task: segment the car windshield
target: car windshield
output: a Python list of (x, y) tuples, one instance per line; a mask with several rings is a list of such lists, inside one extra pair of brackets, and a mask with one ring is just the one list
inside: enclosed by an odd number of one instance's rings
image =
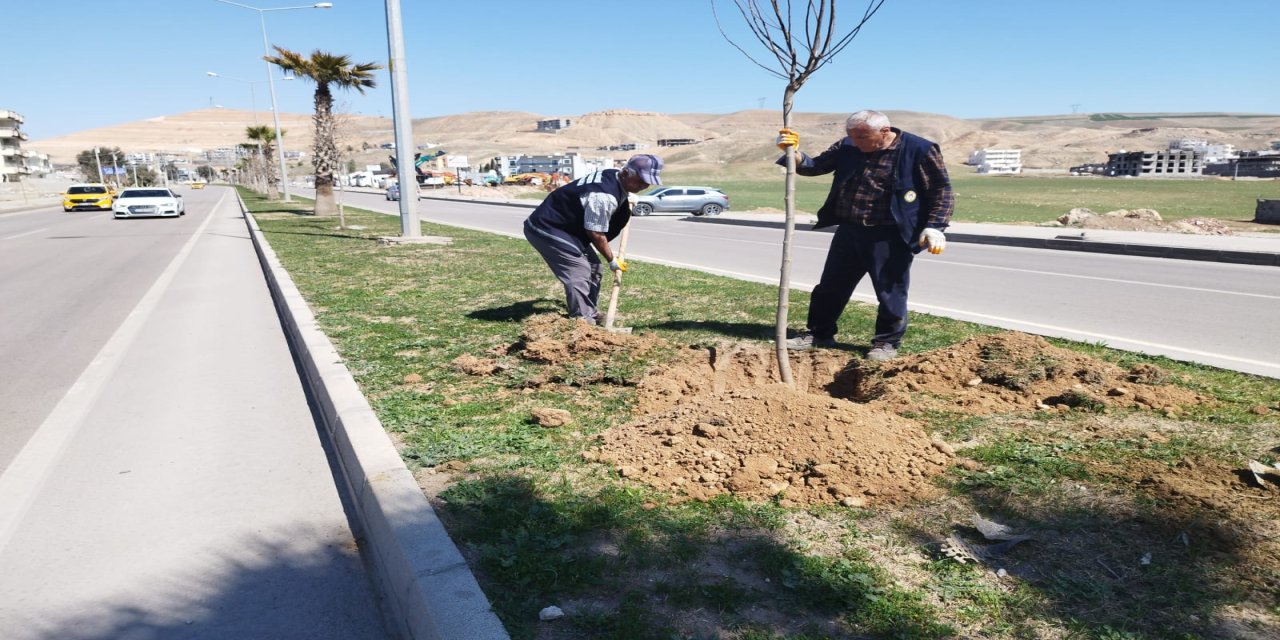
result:
[(156, 197), (171, 197), (170, 191), (163, 189), (145, 189), (143, 190), (125, 190), (119, 194), (119, 198), (133, 198)]
[(107, 192), (105, 187), (99, 186), (73, 186), (68, 189), (68, 194), (103, 194)]

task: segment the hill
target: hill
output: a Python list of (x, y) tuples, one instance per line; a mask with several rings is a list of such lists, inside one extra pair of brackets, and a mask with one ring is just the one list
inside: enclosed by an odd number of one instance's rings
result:
[[(476, 160), (503, 154), (578, 151), (588, 155), (626, 155), (598, 148), (635, 142), (657, 152), (658, 138), (691, 138), (701, 141), (695, 145), (659, 149), (668, 162), (696, 165), (771, 162), (776, 155), (771, 142), (782, 118), (776, 111), (753, 110), (724, 114), (667, 114), (616, 109), (571, 116), (572, 126), (556, 132), (538, 132), (536, 122), (549, 116), (524, 112), (475, 112), (413, 120), (415, 144), (431, 143)], [(939, 142), (950, 163), (963, 163), (972, 150), (986, 147), (1022, 149), (1027, 168), (1061, 169), (1079, 163), (1104, 161), (1108, 152), (1165, 148), (1170, 139), (1187, 137), (1234, 145), (1241, 149), (1262, 149), (1280, 138), (1280, 115), (1195, 113), (1081, 114), (975, 119), (960, 119), (940, 114), (889, 111), (895, 125)], [(90, 130), (28, 143), (30, 148), (50, 154), (56, 163), (71, 163), (79, 151), (96, 146), (117, 146), (126, 151), (170, 151), (190, 153), (243, 143), (245, 127), (254, 124), (255, 113), (224, 109), (205, 109)], [(383, 162), (391, 152), (376, 147), (394, 138), (390, 118), (344, 115), (342, 146), (358, 164)], [(793, 113), (793, 126), (802, 133), (802, 147), (813, 153), (842, 136), (845, 113)], [(280, 114), (287, 150), (309, 150), (313, 134), (310, 114)], [(270, 112), (258, 112), (257, 123), (271, 124)]]

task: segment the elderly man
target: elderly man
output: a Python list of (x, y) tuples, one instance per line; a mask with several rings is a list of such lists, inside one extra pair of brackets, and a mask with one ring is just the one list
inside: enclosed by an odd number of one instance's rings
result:
[(542, 256), (554, 274), (564, 286), (569, 316), (581, 318), (596, 325), (598, 301), (602, 276), (601, 255), (613, 271), (626, 271), (626, 263), (615, 258), (609, 243), (629, 222), (631, 211), (628, 195), (662, 183), (659, 174), (664, 163), (658, 156), (646, 154), (632, 156), (621, 170), (609, 169), (596, 171), (555, 190), (527, 218), (524, 225), (524, 236)]
[[(791, 350), (834, 345), (838, 321), (861, 277), (869, 276), (879, 302), (875, 331), (867, 357), (878, 362), (895, 358), (908, 324), (907, 302), (910, 270), (915, 254), (925, 249), (937, 255), (945, 248), (944, 232), (954, 208), (954, 198), (938, 144), (893, 127), (884, 113), (866, 110), (852, 114), (846, 121), (847, 135), (813, 158), (798, 151), (799, 135), (790, 129), (781, 130), (776, 143), (784, 151), (797, 150), (797, 174), (807, 177), (835, 173), (829, 194), (818, 213), (816, 228), (837, 225), (819, 284), (812, 291), (806, 330), (787, 342)], [(777, 161), (785, 165), (786, 156)]]

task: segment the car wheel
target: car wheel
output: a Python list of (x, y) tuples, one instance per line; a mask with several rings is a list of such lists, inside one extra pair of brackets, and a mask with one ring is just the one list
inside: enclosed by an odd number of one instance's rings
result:
[(696, 215), (719, 215), (723, 210), (721, 206), (715, 203), (709, 203), (704, 205)]
[(644, 203), (639, 203), (635, 205), (633, 212), (637, 216), (647, 216), (652, 213), (652, 209), (651, 205)]

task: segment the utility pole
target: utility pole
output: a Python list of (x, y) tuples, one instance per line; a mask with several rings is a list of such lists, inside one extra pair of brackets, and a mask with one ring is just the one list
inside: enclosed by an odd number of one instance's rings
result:
[(385, 0), (389, 51), (389, 66), (393, 103), (393, 122), (395, 134), (397, 174), (400, 188), (399, 206), (401, 221), (401, 236), (407, 238), (421, 238), (420, 223), (416, 209), (417, 199), (417, 185), (413, 152), (415, 147), (412, 136), (412, 126), (407, 89), (407, 73), (400, 5), (399, 0)]
[(112, 151), (113, 178), (116, 184), (117, 189), (121, 188), (120, 179), (120, 174), (117, 159), (117, 155), (115, 151)]
[(100, 156), (100, 152), (99, 147), (95, 147), (94, 150), (95, 159), (97, 167), (99, 179), (99, 182), (105, 184), (105, 180), (103, 174)]

